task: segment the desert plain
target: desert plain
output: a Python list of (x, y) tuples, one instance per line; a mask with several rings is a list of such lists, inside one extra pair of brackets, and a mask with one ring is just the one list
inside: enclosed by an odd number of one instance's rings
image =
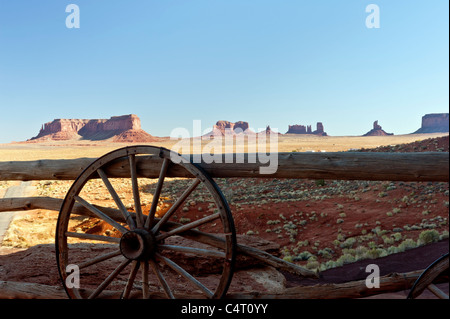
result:
[[(430, 133), (428, 134), (413, 134), (382, 136), (327, 136), (284, 134), (278, 137), (278, 152), (318, 152), (322, 151), (331, 152), (340, 152), (365, 148), (368, 149), (383, 146), (395, 145), (411, 143), (417, 141), (449, 135), (446, 133)], [(76, 141), (54, 141), (37, 143), (29, 142), (23, 142), (4, 144), (0, 144), (0, 161), (18, 161), (48, 159), (68, 159), (84, 157), (99, 157), (115, 149), (129, 145), (126, 143), (113, 143), (107, 140), (103, 141), (95, 141), (80, 140)], [(180, 140), (175, 140), (168, 138), (159, 138), (159, 140), (149, 143), (142, 143), (140, 144), (159, 146), (170, 149)], [(206, 145), (211, 142), (206, 139), (201, 139), (202, 146)], [(192, 138), (190, 144), (194, 145)], [(198, 151), (194, 149), (191, 151)]]
[[(264, 239), (273, 244), (271, 252), (283, 259), (322, 273), (322, 282), (342, 282), (365, 278), (364, 266), (369, 263), (379, 263), (382, 275), (392, 272), (403, 272), (426, 268), (429, 263), (448, 250), (449, 187), (448, 182), (412, 182), (313, 180), (257, 178), (233, 179), (216, 179), (230, 206), (238, 236)], [(8, 230), (0, 241), (0, 281), (30, 282), (55, 286), (59, 284), (53, 246), (58, 211), (38, 209), (15, 213)], [(359, 151), (408, 152), (449, 152), (449, 133), (433, 133), (384, 136), (342, 136), (282, 135), (278, 137), (278, 152), (336, 152)], [(0, 145), (0, 162), (51, 159), (97, 158), (113, 150), (130, 144), (80, 140), (75, 142), (13, 143)], [(63, 199), (72, 181), (33, 181), (33, 196), (58, 198)], [(259, 289), (283, 289), (290, 286), (312, 283), (284, 274), (276, 273), (271, 280), (259, 281)], [(195, 199), (182, 209), (182, 215), (175, 217), (188, 219), (209, 208)], [(115, 181), (120, 189), (125, 205), (133, 206), (130, 181)], [(149, 144), (171, 149), (178, 141), (162, 138)], [(0, 199), (4, 196), (8, 188), (18, 185), (19, 181), (0, 181)], [(230, 287), (231, 291), (242, 291), (245, 280), (241, 282), (234, 280)], [(152, 191), (157, 180), (144, 180), (142, 187)], [(386, 297), (405, 298), (405, 292)], [(102, 197), (93, 186), (91, 196)]]

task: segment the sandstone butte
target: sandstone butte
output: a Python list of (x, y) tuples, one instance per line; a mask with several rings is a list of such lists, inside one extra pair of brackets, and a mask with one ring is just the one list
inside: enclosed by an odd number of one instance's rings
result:
[(442, 133), (449, 132), (449, 113), (433, 113), (431, 114), (427, 114), (422, 117), (422, 123), (421, 128), (414, 132), (413, 134), (430, 133)]
[(288, 130), (285, 134), (311, 134), (321, 136), (327, 136), (327, 132), (324, 132), (324, 127), (322, 123), (323, 122), (317, 122), (315, 131), (312, 131), (311, 124), (306, 127), (303, 125), (289, 125)]
[(395, 135), (392, 133), (386, 133), (378, 123), (378, 121), (375, 121), (373, 124), (373, 129), (368, 132), (362, 136), (382, 136)]
[(233, 122), (222, 120), (216, 122), (211, 131), (203, 135), (203, 138), (213, 138), (219, 136), (231, 135), (235, 136), (244, 135), (242, 136), (248, 135), (271, 134), (275, 134), (282, 135), (279, 133), (275, 132), (271, 129), (269, 125), (263, 131), (256, 133), (250, 129), (248, 122), (243, 121)]
[(75, 140), (88, 140), (93, 141), (108, 140), (114, 142), (152, 142), (158, 139), (143, 130), (138, 116), (131, 113), (130, 115), (114, 116), (109, 119), (56, 119), (43, 125), (38, 135), (27, 141), (28, 142), (62, 141)]

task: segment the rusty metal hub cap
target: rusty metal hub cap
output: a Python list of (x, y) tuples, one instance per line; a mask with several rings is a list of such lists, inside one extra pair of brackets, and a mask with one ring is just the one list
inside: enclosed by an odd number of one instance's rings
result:
[(150, 232), (146, 230), (142, 229), (134, 229), (136, 230), (129, 231), (123, 234), (120, 241), (120, 248), (121, 252), (127, 259), (134, 260), (148, 260), (154, 254), (156, 246), (156, 241), (154, 235)]

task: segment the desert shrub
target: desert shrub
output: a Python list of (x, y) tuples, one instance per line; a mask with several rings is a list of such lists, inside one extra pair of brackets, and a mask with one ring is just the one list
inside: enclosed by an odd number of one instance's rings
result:
[(331, 259), (333, 254), (334, 254), (334, 252), (331, 248), (325, 247), (327, 248), (322, 249), (317, 252), (318, 255), (322, 257), (327, 259)]
[(390, 245), (394, 243), (394, 238), (388, 237), (390, 236), (383, 235), (382, 237), (384, 244), (390, 244)]
[(350, 248), (356, 243), (356, 239), (353, 237), (349, 237), (351, 238), (347, 238), (344, 242), (343, 241), (340, 245), (341, 248)]
[(312, 256), (313, 258), (313, 254), (312, 254), (308, 251), (304, 251), (302, 252), (295, 257), (295, 260), (298, 261), (304, 261), (309, 260)]
[(402, 236), (401, 233), (397, 232), (395, 233), (392, 235), (391, 236), (395, 239), (393, 240), (397, 241), (401, 240)]
[(320, 263), (316, 260), (311, 260), (307, 262), (306, 267), (306, 268), (311, 269), (318, 269), (320, 267)]
[(444, 230), (440, 236), (440, 240), (449, 238), (449, 232), (446, 230), (445, 232)]
[(398, 247), (394, 246), (389, 246), (387, 250), (388, 254), (394, 254), (399, 252), (399, 251)]
[(371, 249), (375, 249), (377, 246), (377, 244), (373, 241), (372, 241), (368, 243), (368, 247)]
[(339, 257), (337, 261), (338, 263), (341, 262), (342, 264), (346, 264), (351, 263), (355, 261), (355, 256), (351, 255), (353, 254), (346, 253)]
[(362, 256), (367, 252), (367, 248), (364, 246), (358, 246), (355, 250), (355, 255), (358, 256)]
[(307, 246), (309, 245), (309, 240), (305, 240), (303, 241), (298, 241), (297, 244), (298, 247)]
[(321, 264), (320, 269), (320, 271), (323, 271), (328, 269), (335, 268), (343, 265), (336, 262), (337, 261), (330, 260), (326, 262)]
[(416, 248), (417, 246), (417, 242), (412, 239), (408, 238), (403, 241), (402, 242), (398, 247), (399, 252), (402, 252), (409, 249)]
[(315, 181), (316, 186), (325, 186), (325, 184), (326, 184), (324, 179), (320, 179)]
[(419, 236), (418, 243), (420, 245), (424, 245), (429, 244), (435, 242), (439, 240), (439, 232), (433, 229), (432, 230), (428, 230), (421, 232)]
[(364, 257), (371, 259), (374, 259), (385, 256), (387, 255), (387, 251), (383, 250), (385, 249), (377, 248), (373, 248), (369, 250), (368, 250), (365, 255)]

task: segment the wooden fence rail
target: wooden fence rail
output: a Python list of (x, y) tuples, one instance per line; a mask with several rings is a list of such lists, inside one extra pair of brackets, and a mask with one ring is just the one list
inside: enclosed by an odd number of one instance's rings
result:
[[(233, 154), (234, 160), (230, 163), (224, 162), (228, 155), (223, 155), (222, 162), (207, 163), (203, 160), (198, 164), (213, 178), (229, 178), (233, 177), (244, 178), (279, 178), (357, 180), (414, 181), (434, 181), (449, 182), (449, 153), (434, 152), (422, 153), (374, 153), (352, 152), (325, 152), (323, 153), (278, 153), (271, 158), (265, 158), (266, 162), (262, 163), (259, 157), (246, 154)], [(74, 180), (95, 158), (80, 158), (78, 159), (0, 162), (0, 180)], [(139, 177), (158, 178), (162, 160), (155, 156), (138, 156), (137, 161), (137, 169)], [(107, 170), (108, 176), (113, 177), (129, 177), (128, 160), (124, 158), (113, 163)], [(169, 170), (167, 176), (176, 177), (187, 177), (188, 173), (177, 165), (173, 165)], [(261, 174), (260, 168), (275, 164), (276, 170), (271, 174)], [(256, 162), (251, 160), (256, 157)], [(241, 163), (238, 159), (242, 159)]]

